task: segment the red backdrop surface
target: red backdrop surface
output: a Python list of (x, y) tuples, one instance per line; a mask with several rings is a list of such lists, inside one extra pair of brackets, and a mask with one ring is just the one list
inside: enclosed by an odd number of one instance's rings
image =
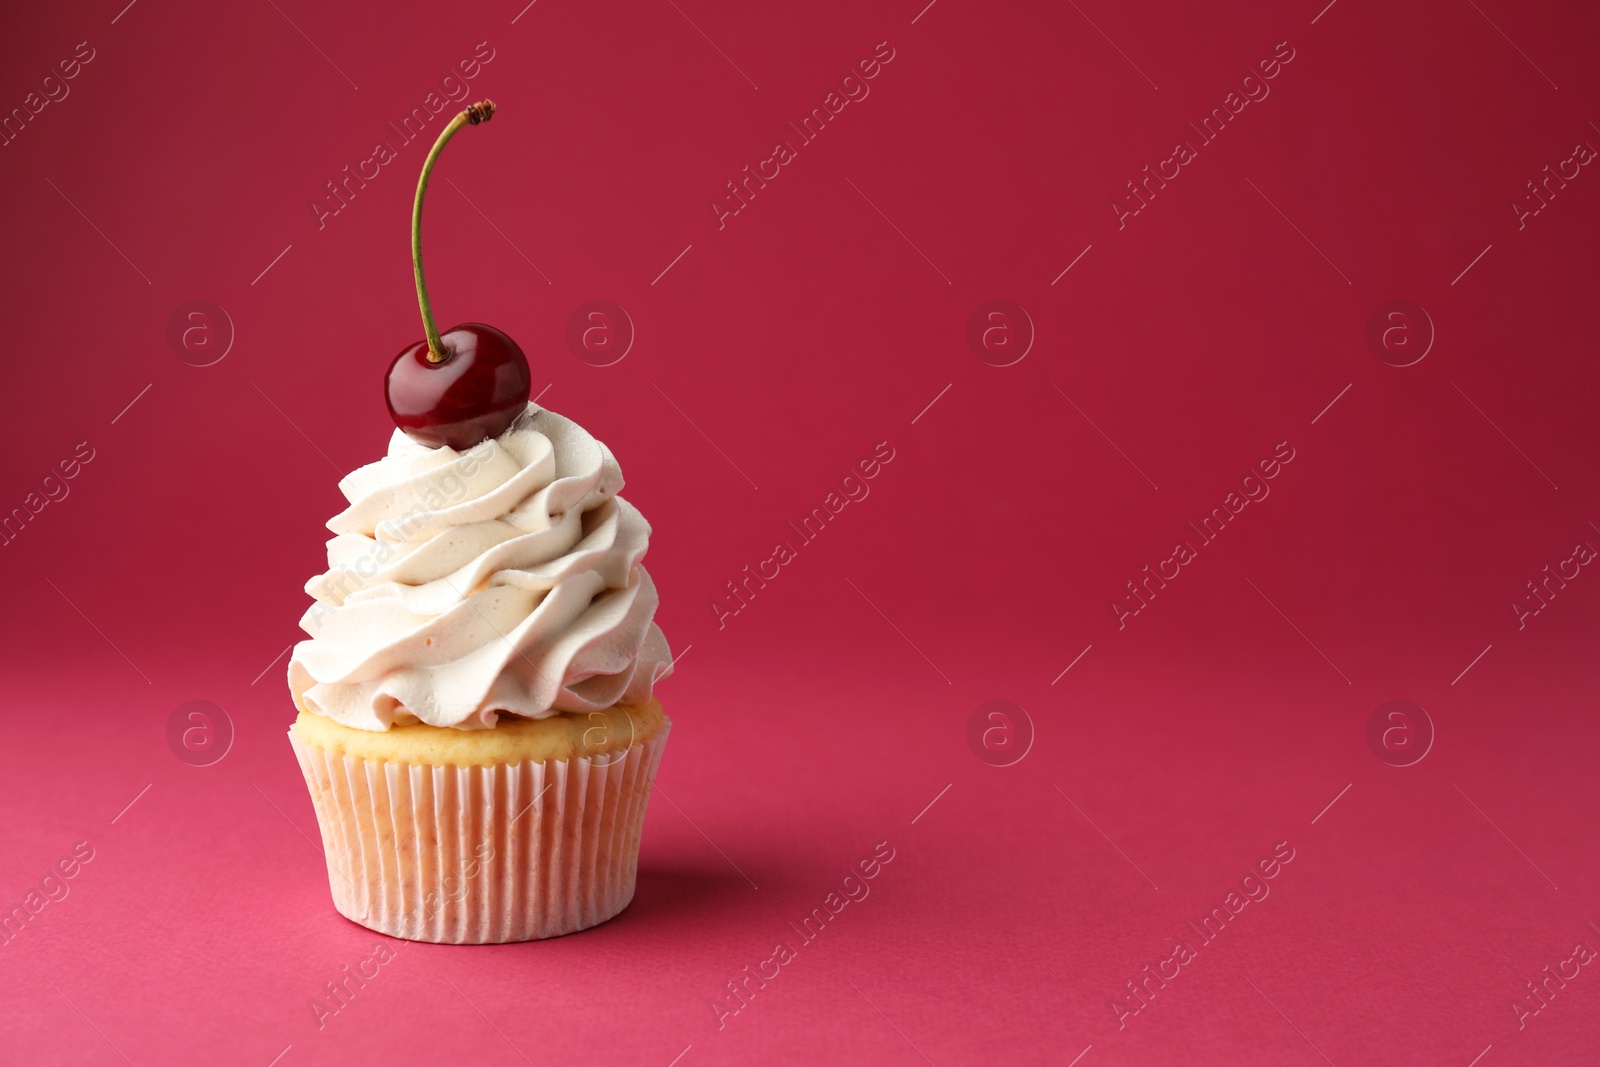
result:
[[(1584, 4), (1479, 2), (980, 5), (967, 2), (377, 5), (113, 0), (9, 9), (0, 36), (5, 321), (5, 532), (0, 905), (25, 909), (0, 945), (5, 1058), (20, 1063), (970, 1063), (1581, 1064), (1600, 1045), (1600, 859), (1596, 858), (1597, 500), (1593, 299), (1600, 200), (1596, 11)], [(288, 745), (284, 661), (346, 472), (381, 455), (390, 430), (380, 390), (387, 360), (419, 336), (405, 231), (415, 173), (436, 129), (429, 93), (497, 99), (496, 121), (455, 141), (428, 200), (429, 272), (441, 321), (487, 320), (521, 340), (543, 402), (609, 443), (655, 532), (649, 562), (679, 667), (659, 691), (676, 723), (648, 819), (635, 904), (611, 924), (553, 942), (482, 948), (406, 945), (331, 1012), (310, 1003), (385, 940), (333, 912), (314, 816)], [(790, 529), (877, 448), (894, 456), (806, 545)], [(893, 855), (811, 942), (794, 929), (874, 850)], [(168, 742), (175, 708), (212, 701), (214, 764)], [(727, 589), (784, 539), (797, 557), (739, 601)], [(595, 299), (616, 305), (602, 331), (569, 342), (569, 319)], [(1209, 942), (1190, 926), (1219, 906), (1230, 921)], [(399, 128), (416, 107), (428, 124), (408, 143)]]

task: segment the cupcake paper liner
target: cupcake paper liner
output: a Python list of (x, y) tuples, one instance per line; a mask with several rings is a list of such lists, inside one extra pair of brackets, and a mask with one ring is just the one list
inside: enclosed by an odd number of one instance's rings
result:
[(289, 734), (311, 793), (320, 826), (335, 909), (350, 920), (387, 935), (417, 941), (459, 944), (503, 943), (553, 937), (592, 927), (619, 914), (633, 898), (641, 831), (652, 785), (671, 724), (668, 719), (649, 740), (601, 756), (468, 767), (382, 762), (331, 753)]

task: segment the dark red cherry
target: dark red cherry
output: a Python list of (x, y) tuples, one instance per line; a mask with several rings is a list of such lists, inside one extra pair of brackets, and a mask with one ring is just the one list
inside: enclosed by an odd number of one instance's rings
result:
[(440, 336), (446, 358), (440, 362), (430, 362), (428, 341), (420, 341), (403, 350), (392, 363), (386, 377), (386, 400), (395, 424), (415, 441), (433, 448), (446, 445), (460, 452), (505, 431), (526, 407), (530, 392), (530, 371), (524, 352), (510, 337), (493, 326), (467, 322)]

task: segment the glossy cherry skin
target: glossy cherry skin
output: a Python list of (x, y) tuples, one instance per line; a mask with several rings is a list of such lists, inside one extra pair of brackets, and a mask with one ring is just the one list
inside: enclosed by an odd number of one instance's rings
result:
[(395, 424), (414, 440), (430, 447), (448, 446), (460, 452), (505, 431), (529, 403), (530, 373), (525, 354), (509, 336), (492, 326), (466, 322), (441, 335), (447, 358), (439, 363), (429, 362), (427, 341), (420, 341), (406, 348), (393, 360), (386, 377), (386, 401)]

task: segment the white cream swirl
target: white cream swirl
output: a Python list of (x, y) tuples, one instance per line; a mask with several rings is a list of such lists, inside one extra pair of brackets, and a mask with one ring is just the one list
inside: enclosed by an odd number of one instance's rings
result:
[(649, 523), (617, 494), (624, 484), (620, 469), (608, 448), (567, 418), (531, 405), (506, 432), (464, 451), (423, 446), (396, 430), (384, 459), (354, 471), (338, 484), (351, 505), (326, 524), (337, 535), (328, 542), (329, 570), (305, 586), (316, 602), (300, 622), (312, 639), (296, 644), (287, 674), (296, 707), (354, 728), (377, 731), (412, 722), (464, 729), (490, 728), (503, 713), (538, 718), (649, 700), (653, 684), (670, 671), (670, 651), (653, 618), (659, 597), (641, 562), (648, 548)]

